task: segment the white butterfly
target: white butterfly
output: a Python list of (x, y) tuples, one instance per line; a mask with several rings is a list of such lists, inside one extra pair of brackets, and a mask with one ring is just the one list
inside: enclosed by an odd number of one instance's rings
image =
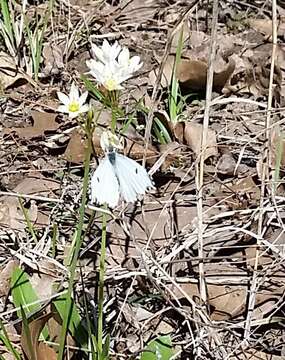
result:
[[(121, 197), (124, 201), (132, 203), (136, 201), (140, 195), (144, 195), (148, 188), (154, 188), (146, 169), (135, 161), (127, 157), (116, 152), (111, 145), (104, 158), (100, 163), (93, 175), (91, 181), (91, 198), (92, 202), (96, 202), (99, 204), (107, 203), (109, 207), (113, 208), (116, 207)], [(108, 144), (104, 143), (104, 139), (102, 135), (101, 141), (101, 145), (104, 150), (106, 150)]]

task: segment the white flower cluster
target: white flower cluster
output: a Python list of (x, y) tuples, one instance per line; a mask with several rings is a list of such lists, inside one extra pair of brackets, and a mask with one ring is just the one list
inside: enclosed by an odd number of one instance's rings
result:
[[(133, 203), (143, 196), (148, 189), (153, 189), (154, 186), (145, 168), (133, 160), (119, 153), (118, 150), (123, 148), (119, 138), (113, 133), (107, 131), (102, 134), (100, 143), (105, 155), (105, 156), (93, 174), (91, 182), (91, 201), (100, 204), (107, 204), (111, 209), (118, 205), (120, 199), (126, 202)], [(142, 64), (139, 56), (130, 57), (129, 49), (120, 46), (117, 41), (112, 45), (105, 39), (101, 48), (92, 43), (92, 54), (95, 59), (87, 60), (87, 65), (90, 69), (90, 74), (95, 78), (98, 83), (102, 85), (109, 91), (124, 89), (121, 84), (126, 80), (133, 76), (134, 72), (141, 68)], [(57, 94), (59, 99), (63, 104), (58, 107), (58, 111), (68, 114), (70, 118), (74, 118), (81, 114), (89, 110), (89, 105), (85, 103), (89, 92), (80, 93), (76, 85), (72, 83), (69, 95), (59, 92)]]
[[(119, 90), (123, 89), (121, 83), (132, 77), (137, 70), (141, 68), (142, 64), (139, 56), (130, 57), (130, 53), (128, 48), (120, 46), (117, 41), (114, 44), (110, 45), (108, 41), (104, 39), (102, 46), (100, 47), (92, 43), (92, 55), (98, 60), (91, 59), (86, 61), (87, 65), (90, 69), (90, 73), (98, 83), (102, 85), (109, 91)], [(88, 92), (84, 92), (80, 97), (79, 91), (75, 84), (72, 83), (69, 95), (59, 92), (57, 93), (59, 100), (64, 104), (58, 107), (58, 111), (65, 113), (68, 113), (70, 118), (75, 118), (80, 114), (89, 111), (89, 106), (85, 103), (87, 98)]]
[(121, 84), (126, 80), (133, 76), (136, 71), (141, 68), (142, 64), (139, 56), (130, 57), (130, 53), (128, 48), (120, 46), (117, 41), (111, 46), (107, 40), (104, 40), (101, 48), (92, 43), (92, 56), (98, 60), (91, 59), (86, 61), (86, 63), (90, 70), (90, 74), (95, 78), (97, 82), (105, 87), (109, 91), (124, 89)]

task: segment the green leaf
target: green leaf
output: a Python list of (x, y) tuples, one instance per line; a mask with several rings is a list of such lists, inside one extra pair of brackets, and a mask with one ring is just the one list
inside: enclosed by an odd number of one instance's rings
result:
[(0, 339), (8, 351), (12, 354), (13, 354), (15, 359), (17, 360), (21, 360), (20, 354), (17, 351), (14, 347), (10, 340), (7, 332), (3, 323), (1, 319), (0, 320)]
[(168, 335), (164, 335), (166, 336), (161, 336), (156, 339), (152, 340), (147, 346), (141, 355), (140, 360), (169, 360), (174, 354), (172, 347), (171, 337)]
[(172, 73), (171, 85), (171, 89), (169, 97), (169, 110), (170, 120), (173, 122), (177, 122), (178, 110), (177, 98), (178, 99), (179, 84), (178, 80), (176, 76), (176, 72), (181, 59), (181, 57), (183, 46), (183, 28), (182, 26), (180, 33), (178, 44), (176, 52), (175, 61)]
[[(30, 282), (28, 275), (21, 269), (18, 266), (14, 271), (11, 278), (11, 290), (13, 301), (15, 307), (20, 308), (17, 312), (19, 318), (22, 319), (22, 314), (24, 311), (26, 318), (28, 318), (41, 309), (40, 302), (36, 303), (39, 299), (35, 291)], [(48, 339), (48, 331), (46, 327), (42, 330), (42, 335), (44, 339)]]
[[(17, 267), (14, 271), (11, 278), (11, 291), (14, 305), (18, 308), (22, 307), (24, 312), (28, 318), (31, 313), (37, 312), (40, 308), (40, 303), (34, 304), (34, 303), (39, 300), (30, 282), (28, 275), (24, 271)], [(20, 308), (17, 312), (19, 318), (21, 318), (21, 311)]]
[(166, 144), (171, 142), (171, 137), (167, 129), (161, 121), (156, 117), (154, 117), (153, 128), (153, 130), (158, 141), (162, 144)]
[(86, 89), (92, 94), (101, 102), (104, 100), (104, 96), (103, 95), (94, 85), (85, 75), (81, 75), (81, 78), (84, 84)]
[[(77, 343), (83, 347), (87, 347), (88, 343), (88, 335), (86, 330), (83, 326), (81, 317), (73, 301), (72, 302), (72, 308), (70, 312), (69, 327), (69, 331), (74, 338), (76, 339)], [(62, 295), (57, 298), (53, 300), (53, 304), (61, 318), (62, 319), (64, 318), (66, 310), (66, 305), (67, 301), (65, 295)]]
[(4, 23), (5, 28), (8, 34), (9, 34), (10, 40), (13, 40), (13, 30), (11, 21), (10, 12), (7, 0), (1, 0), (0, 3), (1, 12), (3, 17)]
[(105, 360), (109, 359), (110, 345), (110, 336), (108, 333), (105, 339), (105, 341), (103, 345), (103, 359), (105, 359)]

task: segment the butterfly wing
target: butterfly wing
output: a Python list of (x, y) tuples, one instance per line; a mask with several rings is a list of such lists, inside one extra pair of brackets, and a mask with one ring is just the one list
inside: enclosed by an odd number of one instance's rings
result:
[(110, 159), (106, 156), (100, 163), (94, 173), (91, 180), (91, 201), (97, 203), (101, 205), (107, 203), (109, 207), (114, 208), (118, 203), (120, 195), (119, 190), (119, 184), (113, 166), (109, 160)]
[(148, 188), (154, 188), (150, 178), (145, 168), (139, 164), (135, 161), (123, 155), (116, 153), (115, 167), (115, 171), (119, 182), (120, 192), (123, 198), (127, 202), (135, 202), (138, 195), (143, 195)]

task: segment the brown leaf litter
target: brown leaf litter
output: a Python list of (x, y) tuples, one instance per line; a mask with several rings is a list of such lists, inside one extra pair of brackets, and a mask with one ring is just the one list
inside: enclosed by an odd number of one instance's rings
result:
[(48, 131), (53, 131), (57, 129), (58, 129), (59, 125), (60, 124), (55, 121), (58, 114), (44, 112), (34, 111), (32, 111), (31, 114), (33, 120), (33, 124), (34, 125), (23, 128), (7, 128), (3, 131), (7, 134), (7, 133), (16, 132), (20, 138), (28, 140), (33, 138), (42, 136)]
[[(14, 230), (23, 230), (27, 225), (26, 220), (19, 203), (19, 198), (24, 202), (25, 195), (38, 196), (36, 195), (45, 196), (52, 196), (52, 192), (59, 189), (59, 183), (53, 180), (39, 177), (27, 177), (13, 189), (14, 196), (8, 195), (0, 197), (0, 222), (1, 226), (4, 226)], [(27, 211), (30, 221), (35, 225), (42, 226), (46, 225), (47, 217), (38, 212), (38, 208), (35, 200), (32, 200), (30, 208)]]
[(35, 84), (32, 78), (31, 78), (20, 69), (16, 64), (13, 58), (8, 54), (2, 51), (0, 53), (0, 87), (1, 91), (11, 86), (15, 85), (15, 83), (21, 80)]

